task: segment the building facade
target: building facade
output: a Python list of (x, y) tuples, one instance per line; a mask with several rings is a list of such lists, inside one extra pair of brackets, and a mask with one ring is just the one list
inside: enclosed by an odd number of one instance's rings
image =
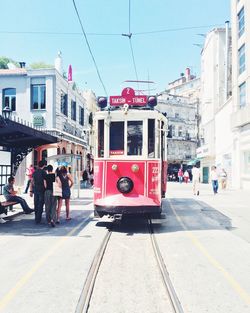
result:
[[(32, 156), (27, 156), (27, 163), (36, 165), (39, 160), (44, 159), (49, 163), (56, 167), (63, 164), (68, 166), (69, 170), (73, 173), (76, 182), (83, 167), (85, 167), (88, 161), (88, 156), (92, 154), (89, 144), (89, 136), (91, 128), (90, 119), (90, 113), (87, 106), (86, 100), (81, 92), (79, 92), (74, 83), (65, 78), (60, 67), (61, 65), (60, 54), (55, 61), (55, 68), (45, 69), (31, 69), (21, 68), (0, 70), (0, 95), (1, 111), (7, 106), (11, 108), (12, 112), (12, 119), (38, 128), (58, 137), (58, 143), (53, 145), (39, 147), (33, 152)], [(26, 171), (21, 169), (22, 173)], [(26, 163), (22, 166), (26, 167)], [(24, 179), (21, 176), (20, 180)]]
[(182, 165), (188, 165), (188, 163), (196, 157), (198, 123), (198, 111), (199, 99), (200, 79), (191, 76), (188, 68), (185, 76), (182, 74), (180, 78), (170, 83), (167, 89), (158, 96), (158, 104), (156, 108), (166, 115), (168, 122), (168, 154), (169, 171), (170, 173), (174, 167), (174, 171)]
[(233, 145), (230, 118), (232, 112), (231, 83), (231, 34), (227, 23), (225, 28), (215, 28), (207, 34), (201, 54), (201, 90), (200, 113), (201, 117), (200, 130), (200, 145), (197, 150), (197, 157), (201, 159), (201, 166), (202, 180), (205, 184), (209, 182), (210, 170), (212, 166), (216, 165), (219, 169), (224, 168), (227, 172), (231, 182), (232, 162), (232, 153)]
[(232, 91), (233, 111), (231, 115), (231, 125), (233, 133), (233, 145), (234, 149), (233, 156), (233, 170), (234, 188), (250, 189), (250, 51), (250, 2), (247, 0), (231, 0), (231, 7), (232, 31)]

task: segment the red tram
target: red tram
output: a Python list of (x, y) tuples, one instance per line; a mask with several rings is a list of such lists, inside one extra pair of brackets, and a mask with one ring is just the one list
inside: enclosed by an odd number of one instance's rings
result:
[(165, 116), (151, 107), (141, 105), (136, 107), (126, 103), (113, 107), (109, 107), (97, 112), (94, 119), (94, 125), (96, 137), (94, 163), (94, 205), (95, 213), (101, 216), (105, 215), (124, 214), (153, 213), (161, 213), (161, 198), (165, 197), (166, 187), (167, 165), (167, 145), (166, 140), (167, 124), (167, 120)]

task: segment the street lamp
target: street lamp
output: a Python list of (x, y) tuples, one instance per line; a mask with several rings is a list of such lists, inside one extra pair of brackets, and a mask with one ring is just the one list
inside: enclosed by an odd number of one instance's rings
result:
[(3, 117), (6, 119), (10, 119), (12, 111), (8, 106), (5, 106), (5, 107), (2, 112), (3, 112)]

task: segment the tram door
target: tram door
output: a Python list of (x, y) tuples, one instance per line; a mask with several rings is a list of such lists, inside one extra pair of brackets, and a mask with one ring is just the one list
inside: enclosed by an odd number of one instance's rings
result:
[(161, 125), (160, 129), (161, 133), (161, 192), (162, 198), (165, 198), (166, 187), (167, 177), (167, 162), (166, 157), (167, 159), (167, 153), (166, 148), (167, 150), (167, 146), (166, 137), (167, 139), (166, 129), (164, 121), (161, 121)]

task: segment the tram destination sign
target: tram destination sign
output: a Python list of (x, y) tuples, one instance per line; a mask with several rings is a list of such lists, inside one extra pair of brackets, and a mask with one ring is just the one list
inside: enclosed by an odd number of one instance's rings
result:
[(143, 95), (135, 95), (135, 90), (129, 87), (127, 87), (123, 89), (122, 92), (121, 96), (110, 96), (110, 105), (113, 106), (120, 106), (125, 104), (125, 103), (131, 106), (135, 105), (136, 106), (143, 106), (147, 105), (147, 96)]

